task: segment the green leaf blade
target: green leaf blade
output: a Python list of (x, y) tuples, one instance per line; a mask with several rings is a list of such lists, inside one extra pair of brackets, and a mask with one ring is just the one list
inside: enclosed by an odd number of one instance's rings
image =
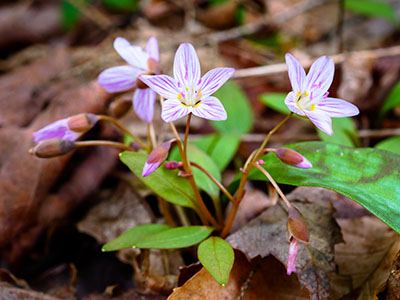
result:
[(147, 159), (147, 155), (140, 152), (134, 152), (124, 151), (120, 156), (121, 161), (129, 167), (132, 172), (154, 192), (165, 200), (174, 204), (186, 207), (194, 208), (195, 195), (187, 179), (177, 176), (177, 170), (168, 170), (162, 166), (148, 176), (143, 178), (141, 174), (142, 174), (143, 167)]
[[(272, 154), (262, 157), (267, 164), (263, 165), (278, 183), (299, 186), (313, 186), (326, 188), (342, 194), (360, 204), (400, 234), (400, 169), (400, 156), (393, 154), (389, 152), (371, 148), (362, 148), (358, 149), (320, 142), (306, 142), (291, 145), (287, 147), (295, 150), (304, 156), (313, 164), (313, 168), (305, 170), (286, 165), (281, 162)], [(265, 176), (258, 170), (253, 169), (249, 174), (249, 179), (256, 180), (266, 180)], [(237, 184), (237, 177), (232, 185)]]
[(193, 142), (196, 146), (208, 154), (213, 160), (221, 172), (225, 169), (231, 161), (236, 153), (240, 143), (240, 136), (236, 135), (230, 135), (226, 134), (222, 135), (218, 134), (208, 134), (210, 135), (205, 135), (198, 139)]
[(379, 149), (384, 150), (395, 153), (395, 154), (400, 155), (400, 136), (395, 136), (384, 140), (375, 145), (375, 148)]
[(132, 228), (124, 232), (120, 236), (113, 240), (107, 243), (102, 247), (102, 251), (106, 252), (107, 251), (114, 251), (132, 247), (141, 239), (150, 235), (164, 231), (170, 229), (171, 227), (167, 225), (161, 224), (147, 224), (143, 225), (140, 225)]
[(345, 8), (350, 11), (369, 17), (380, 17), (385, 19), (397, 25), (399, 21), (395, 12), (394, 8), (389, 4), (382, 1), (372, 0), (345, 0)]
[(228, 115), (228, 119), (224, 121), (211, 121), (211, 125), (219, 132), (225, 134), (232, 134), (241, 135), (246, 133), (250, 131), (253, 125), (253, 115), (251, 107), (246, 95), (238, 85), (231, 81), (229, 81), (219, 89), (214, 95), (216, 97), (220, 100), (224, 107)]
[(380, 113), (380, 117), (382, 117), (389, 111), (397, 106), (400, 106), (400, 80), (393, 88), (386, 99), (384, 104), (381, 109)]
[(183, 248), (191, 246), (196, 244), (200, 242), (206, 238), (211, 234), (214, 229), (210, 227), (206, 226), (188, 226), (186, 227), (172, 228), (149, 236), (137, 241), (135, 245), (136, 248), (149, 249), (172, 249)]
[(198, 248), (198, 257), (201, 263), (219, 284), (223, 286), (226, 285), (229, 279), (229, 275), (234, 263), (234, 252), (230, 244), (221, 238), (217, 237), (211, 237), (201, 243)]

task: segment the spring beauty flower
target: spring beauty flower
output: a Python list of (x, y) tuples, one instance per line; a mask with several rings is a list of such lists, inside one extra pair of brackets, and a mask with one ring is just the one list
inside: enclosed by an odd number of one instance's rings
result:
[(35, 143), (36, 142), (40, 142), (46, 140), (57, 138), (70, 141), (75, 141), (83, 134), (89, 130), (95, 125), (99, 118), (95, 115), (90, 113), (82, 113), (74, 116), (56, 121), (33, 133)]
[(225, 109), (219, 100), (211, 95), (215, 92), (234, 74), (234, 68), (217, 68), (211, 70), (201, 77), (200, 63), (194, 47), (190, 43), (185, 43), (180, 45), (176, 53), (174, 63), (174, 78), (166, 75), (151, 76), (149, 75), (140, 75), (139, 78), (149, 87), (166, 99), (163, 103), (162, 108), (162, 119), (166, 122), (171, 122), (181, 118), (191, 113), (199, 117), (211, 120), (226, 120), (227, 116)]
[(118, 53), (129, 65), (112, 67), (103, 71), (98, 78), (98, 83), (106, 89), (109, 93), (126, 91), (136, 87), (133, 97), (133, 106), (136, 113), (140, 118), (146, 122), (152, 122), (154, 114), (154, 109), (156, 93), (150, 89), (141, 82), (137, 80), (139, 74), (155, 74), (159, 73), (158, 67), (159, 57), (158, 43), (156, 37), (151, 37), (148, 41), (145, 51), (140, 47), (131, 45), (127, 40), (121, 37), (117, 37), (114, 42), (113, 46)]
[(284, 102), (291, 111), (301, 116), (307, 117), (317, 127), (328, 135), (333, 135), (331, 117), (347, 117), (359, 114), (358, 108), (354, 105), (341, 99), (328, 97), (328, 90), (333, 80), (334, 72), (334, 63), (332, 59), (325, 56), (318, 58), (312, 65), (307, 75), (301, 65), (291, 54), (287, 53), (285, 57), (289, 76), (293, 91), (288, 94)]

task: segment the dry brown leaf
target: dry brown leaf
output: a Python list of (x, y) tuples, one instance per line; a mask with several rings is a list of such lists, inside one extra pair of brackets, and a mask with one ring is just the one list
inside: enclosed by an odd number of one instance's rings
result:
[(309, 299), (307, 290), (301, 288), (296, 276), (287, 276), (284, 267), (274, 257), (270, 256), (263, 259), (257, 258), (250, 263), (240, 251), (235, 251), (235, 262), (230, 275), (228, 283), (224, 286), (219, 285), (204, 268), (185, 283), (182, 287), (174, 289), (173, 293), (167, 300), (209, 300), (213, 299), (218, 300), (234, 300), (238, 299), (249, 300), (280, 300)]
[(335, 246), (335, 260), (338, 266), (338, 272), (333, 278), (334, 299), (356, 299), (361, 300), (374, 299), (378, 291), (378, 287), (385, 283), (389, 276), (393, 260), (396, 254), (400, 249), (400, 236), (374, 216), (366, 216), (356, 219), (339, 219), (338, 222), (342, 230), (343, 237), (345, 242)]
[(395, 258), (391, 269), (389, 278), (387, 282), (387, 300), (395, 300), (399, 298), (400, 296), (400, 251), (399, 251), (396, 256)]
[[(330, 192), (320, 188), (316, 188), (300, 187), (287, 196), (296, 207), (297, 207), (302, 214), (307, 224), (310, 234), (310, 241), (307, 245), (300, 243), (296, 266), (300, 283), (309, 290), (311, 299), (329, 299), (330, 295), (330, 286), (329, 275), (335, 270), (334, 257), (334, 245), (342, 241), (339, 228), (332, 215), (334, 210), (329, 200), (330, 196)], [(227, 238), (233, 247), (242, 251), (251, 259), (259, 255), (264, 258), (269, 255), (273, 255), (285, 265), (287, 260), (289, 246), (288, 235), (286, 226), (287, 220), (287, 212), (279, 205), (275, 205), (244, 227)]]

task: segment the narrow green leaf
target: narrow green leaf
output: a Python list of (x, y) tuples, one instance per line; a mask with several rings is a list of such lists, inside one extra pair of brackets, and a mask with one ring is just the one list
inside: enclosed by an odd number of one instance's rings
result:
[(67, 1), (63, 0), (60, 4), (61, 14), (61, 24), (64, 29), (69, 30), (70, 30), (76, 25), (80, 18), (81, 14), (79, 10)]
[(224, 85), (216, 92), (214, 96), (218, 98), (222, 103), (227, 113), (228, 117), (227, 121), (212, 121), (211, 124), (215, 129), (222, 133), (227, 134), (232, 134), (241, 135), (250, 131), (253, 125), (253, 115), (251, 107), (246, 95), (238, 85), (231, 81), (229, 81)]
[(281, 93), (267, 93), (265, 94), (261, 94), (260, 97), (260, 101), (268, 107), (276, 111), (286, 115), (290, 113), (290, 111), (284, 102), (285, 99), (287, 94)]
[(229, 279), (229, 275), (233, 265), (234, 261), (234, 252), (230, 244), (221, 238), (217, 237), (211, 237), (201, 243), (198, 248), (198, 258), (202, 264), (220, 285), (226, 285)]
[[(334, 134), (330, 136), (326, 134), (317, 128), (316, 129), (320, 138), (324, 141), (328, 143), (334, 143), (339, 144), (345, 146), (353, 147), (359, 143), (357, 130), (352, 119), (350, 118), (332, 118), (332, 126)], [(285, 104), (284, 101), (286, 94), (280, 93), (269, 93), (267, 94), (262, 94), (260, 97), (261, 102), (278, 112), (287, 115), (290, 111)], [(300, 118), (298, 119), (308, 120), (304, 118)]]
[(240, 142), (240, 137), (236, 135), (232, 135), (208, 134), (210, 135), (205, 135), (198, 139), (193, 142), (196, 146), (208, 154), (213, 160), (220, 170), (223, 171), (232, 160), (239, 146)]
[(372, 0), (345, 0), (345, 8), (350, 11), (366, 16), (371, 17), (380, 17), (388, 20), (396, 24), (398, 23), (398, 19), (394, 9), (391, 5), (382, 1)]
[(396, 154), (400, 155), (400, 136), (396, 136), (384, 140), (375, 145), (375, 148), (392, 152)]
[(334, 133), (331, 137), (317, 128), (318, 134), (322, 141), (329, 143), (333, 143), (345, 146), (352, 147), (356, 146), (356, 144), (359, 144), (358, 133), (353, 120), (348, 117), (344, 118), (332, 118), (332, 128)]
[(177, 205), (194, 208), (195, 195), (187, 179), (177, 176), (178, 170), (168, 170), (162, 166), (148, 176), (143, 178), (141, 175), (142, 173), (143, 167), (147, 159), (147, 154), (140, 152), (134, 152), (124, 151), (120, 156), (121, 161), (129, 167), (131, 171), (155, 193), (163, 198), (167, 201)]
[(138, 9), (139, 1), (137, 0), (102, 0), (102, 3), (107, 9), (118, 12), (132, 12), (137, 10)]
[[(360, 204), (396, 231), (400, 233), (400, 160), (400, 156), (389, 152), (371, 148), (351, 148), (333, 144), (327, 144), (323, 142), (306, 142), (291, 145), (287, 147), (295, 150), (307, 158), (312, 163), (313, 168), (305, 170), (286, 165), (273, 155), (269, 155), (262, 157), (267, 164), (263, 165), (278, 183), (300, 186), (316, 186), (333, 190), (346, 196)], [(258, 170), (254, 169), (249, 173), (249, 179), (258, 180), (266, 180), (265, 176)], [(239, 178), (235, 178), (229, 190), (234, 190)]]
[[(221, 181), (221, 174), (219, 169), (215, 163), (205, 152), (201, 150), (193, 144), (189, 143), (187, 149), (188, 159), (193, 162), (197, 163), (205, 169), (219, 181)], [(211, 179), (201, 171), (195, 167), (193, 167), (193, 173), (197, 186), (202, 190), (209, 194), (214, 201), (218, 201), (219, 197), (219, 189)], [(177, 147), (174, 147), (169, 156), (169, 160), (181, 161), (180, 155)]]
[(380, 115), (381, 117), (387, 113), (389, 111), (395, 107), (400, 105), (400, 80), (393, 88), (389, 94), (382, 108), (381, 107)]
[(147, 249), (151, 248), (156, 249), (170, 249), (183, 248), (191, 246), (196, 244), (200, 242), (206, 238), (211, 234), (214, 229), (210, 227), (204, 226), (188, 226), (186, 227), (173, 228), (157, 233), (153, 234), (144, 238), (140, 240), (136, 243), (135, 247)]
[(138, 241), (148, 236), (158, 233), (162, 232), (171, 228), (170, 226), (162, 224), (147, 224), (143, 225), (140, 225), (132, 228), (124, 232), (120, 236), (113, 240), (107, 243), (102, 247), (102, 251), (114, 251), (126, 248), (130, 248), (134, 246)]

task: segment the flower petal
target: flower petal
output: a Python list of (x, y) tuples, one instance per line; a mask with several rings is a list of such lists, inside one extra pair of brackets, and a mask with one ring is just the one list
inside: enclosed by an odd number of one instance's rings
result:
[(67, 139), (65, 140), (73, 141), (77, 140), (82, 134), (83, 133), (74, 132), (68, 129), (68, 121), (69, 117), (64, 119), (58, 120), (52, 123), (33, 133), (34, 139), (35, 142), (39, 142), (45, 140), (56, 138)]
[(149, 56), (151, 58), (157, 61), (158, 63), (159, 59), (159, 51), (158, 42), (156, 38), (155, 37), (151, 37), (148, 41), (146, 47), (146, 52)]
[(146, 162), (143, 168), (142, 175), (142, 177), (145, 177), (154, 172), (161, 164), (162, 163), (148, 163)]
[(175, 80), (171, 77), (167, 75), (140, 75), (139, 78), (141, 80), (149, 87), (154, 91), (159, 94), (163, 97), (167, 99), (176, 99), (179, 93)]
[(306, 113), (311, 122), (322, 131), (329, 135), (333, 135), (332, 124), (330, 117), (328, 115), (321, 111), (316, 110), (314, 111), (307, 111)]
[(307, 75), (306, 81), (307, 81), (305, 89), (308, 93), (313, 91), (313, 97), (317, 97), (321, 96), (326, 93), (332, 83), (335, 69), (333, 60), (330, 57), (322, 56), (315, 61), (312, 65)]
[(219, 100), (215, 97), (210, 96), (201, 100), (201, 102), (197, 107), (193, 107), (192, 113), (197, 116), (203, 118), (211, 120), (222, 121), (227, 119), (227, 114), (223, 106)]
[(147, 60), (150, 56), (145, 52), (143, 51), (141, 47), (131, 45), (126, 39), (121, 37), (117, 37), (114, 42), (114, 48), (123, 59), (131, 65), (135, 67), (139, 68), (143, 70), (147, 70), (148, 69), (147, 64)]
[(169, 99), (165, 101), (164, 101), (162, 105), (162, 112), (161, 116), (164, 121), (167, 122), (172, 122), (183, 117), (187, 115), (191, 112), (191, 108), (189, 107), (184, 106), (179, 100), (175, 99)]
[(190, 43), (185, 43), (180, 45), (175, 55), (174, 64), (174, 76), (176, 81), (181, 84), (185, 87), (195, 87), (198, 83), (200, 79), (200, 65), (198, 57), (194, 48)]
[(359, 114), (359, 109), (354, 105), (344, 100), (336, 98), (332, 98), (328, 97), (328, 98), (321, 100), (321, 102), (317, 104), (317, 109), (323, 111), (331, 117), (345, 117), (354, 116)]
[(305, 113), (297, 107), (296, 102), (295, 96), (294, 92), (290, 92), (286, 97), (285, 99), (285, 103), (289, 110), (301, 116), (305, 116)]
[(288, 52), (285, 56), (286, 63), (288, 71), (288, 73), (292, 88), (296, 95), (299, 91), (304, 92), (304, 88), (306, 80), (306, 74), (303, 67), (302, 66), (296, 58), (289, 53)]
[(232, 68), (217, 68), (209, 71), (201, 78), (199, 89), (201, 92), (203, 97), (207, 97), (211, 95), (219, 89), (233, 74), (235, 70)]
[(139, 72), (139, 70), (130, 66), (118, 66), (114, 67), (104, 70), (98, 77), (98, 83), (106, 89), (109, 93), (125, 91), (130, 89), (134, 87), (135, 85), (136, 78)]
[(295, 263), (298, 251), (298, 242), (296, 238), (292, 237), (290, 242), (289, 249), (288, 257), (287, 270), (287, 275), (289, 275), (293, 272), (297, 272), (296, 271)]
[(148, 88), (144, 89), (140, 89), (138, 88), (135, 92), (133, 98), (133, 106), (136, 113), (142, 120), (149, 123), (152, 122), (154, 114), (154, 110), (156, 95), (156, 93), (152, 90)]

